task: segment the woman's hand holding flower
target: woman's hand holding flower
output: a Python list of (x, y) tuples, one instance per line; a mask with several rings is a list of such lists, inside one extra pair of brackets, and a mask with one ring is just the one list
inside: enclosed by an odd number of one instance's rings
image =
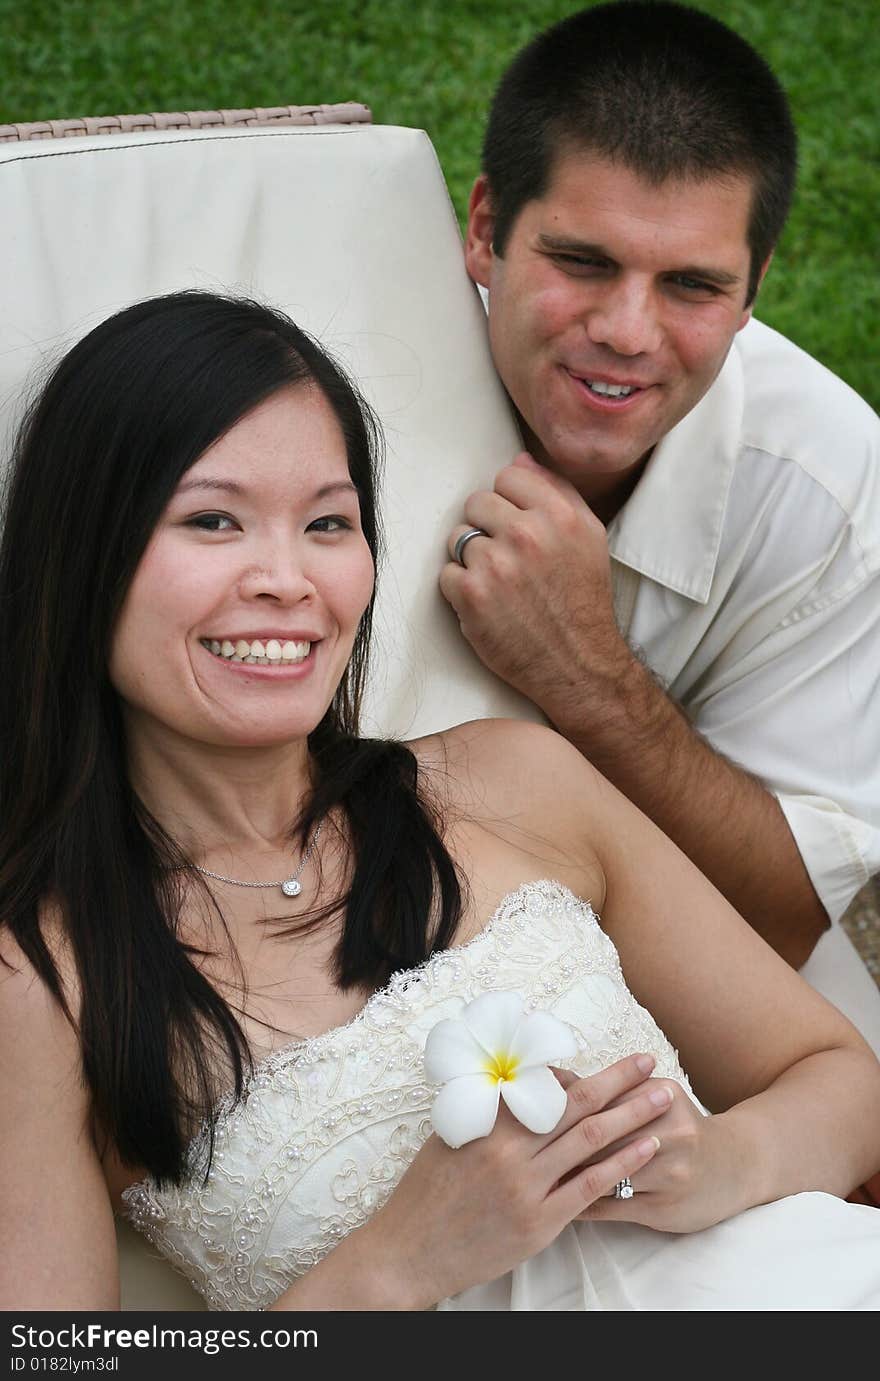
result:
[[(617, 1180), (639, 1173), (657, 1152), (657, 1138), (641, 1133), (662, 1111), (646, 1097), (653, 1058), (643, 1055), (627, 1058), (591, 1077), (571, 1080), (563, 1095), (563, 1115), (549, 1134), (530, 1131), (493, 1095), (498, 1118), (491, 1130), (453, 1150), (436, 1135), (428, 1139), (384, 1207), (356, 1234), (372, 1261), (383, 1263), (386, 1296), (399, 1302), (399, 1308), (423, 1309), (474, 1285), (497, 1278), (547, 1246), (586, 1206), (611, 1193)], [(609, 1155), (603, 1149), (616, 1144), (621, 1148)], [(619, 1101), (628, 1092), (636, 1094), (628, 1101)]]

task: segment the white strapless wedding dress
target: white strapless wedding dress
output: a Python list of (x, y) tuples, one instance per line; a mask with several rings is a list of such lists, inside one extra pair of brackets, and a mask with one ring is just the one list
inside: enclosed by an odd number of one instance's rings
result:
[[(395, 975), (349, 1024), (277, 1052), (257, 1066), (244, 1103), (220, 1109), (213, 1166), (204, 1178), (204, 1136), (191, 1147), (192, 1175), (183, 1187), (160, 1189), (148, 1180), (125, 1192), (126, 1212), (134, 1224), (192, 1283), (214, 1310), (265, 1310), (290, 1282), (313, 1266), (384, 1202), (431, 1131), (429, 1111), (435, 1089), (424, 1079), (423, 1054), (427, 1034), (439, 1019), (458, 1015), (464, 1003), (489, 990), (516, 990), (526, 998), (526, 1008), (550, 1010), (574, 1029), (580, 1053), (567, 1064), (580, 1074), (593, 1073), (628, 1054), (647, 1050), (657, 1058), (656, 1074), (688, 1085), (673, 1047), (626, 987), (616, 950), (589, 905), (555, 882), (526, 883), (505, 899), (487, 927), (468, 944), (433, 955), (420, 969)], [(760, 1206), (703, 1232), (679, 1236), (624, 1223), (572, 1223), (550, 1246), (503, 1277), (440, 1303), (442, 1310), (855, 1310), (880, 1308), (880, 1211), (813, 1192)]]

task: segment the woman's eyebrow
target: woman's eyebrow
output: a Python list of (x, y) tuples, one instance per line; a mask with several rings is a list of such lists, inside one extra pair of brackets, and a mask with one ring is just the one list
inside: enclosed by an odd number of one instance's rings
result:
[(206, 478), (183, 480), (177, 487), (177, 494), (198, 490), (220, 490), (235, 495), (241, 495), (245, 493), (244, 487), (235, 481), (217, 478), (205, 477)]
[(331, 494), (339, 492), (349, 492), (359, 497), (359, 491), (357, 487), (351, 480), (335, 482), (322, 486), (315, 492), (314, 497), (318, 499), (322, 499), (330, 496)]
[[(210, 477), (183, 480), (177, 487), (177, 494), (183, 494), (188, 492), (210, 490), (222, 491), (237, 496), (246, 495), (246, 487), (233, 480)], [(338, 492), (349, 492), (358, 496), (359, 492), (356, 485), (350, 480), (329, 483), (318, 488), (312, 496), (316, 499), (322, 499)]]

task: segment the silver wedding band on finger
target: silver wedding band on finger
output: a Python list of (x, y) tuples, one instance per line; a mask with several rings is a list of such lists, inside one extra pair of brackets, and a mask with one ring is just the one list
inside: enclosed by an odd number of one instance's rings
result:
[(614, 1196), (615, 1200), (627, 1200), (633, 1197), (634, 1193), (632, 1182), (630, 1177), (625, 1177), (616, 1183), (614, 1190)]
[(463, 533), (456, 539), (453, 549), (453, 560), (466, 569), (466, 564), (463, 558), (464, 549), (469, 541), (473, 538), (479, 536), (488, 537), (489, 534), (482, 529), (478, 528), (470, 528)]

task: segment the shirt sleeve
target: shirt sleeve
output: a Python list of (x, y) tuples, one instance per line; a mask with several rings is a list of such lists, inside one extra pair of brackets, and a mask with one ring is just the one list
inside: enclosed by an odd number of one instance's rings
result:
[(880, 572), (871, 569), (860, 549), (845, 534), (838, 537), (836, 552), (809, 588), (776, 624), (756, 641), (748, 636), (748, 626), (766, 625), (766, 572), (750, 569), (742, 582), (747, 604), (750, 582), (765, 592), (765, 602), (755, 600), (738, 633), (684, 706), (696, 727), (716, 749), (758, 777), (778, 799), (820, 899), (832, 920), (838, 919), (856, 893), (880, 867)]

